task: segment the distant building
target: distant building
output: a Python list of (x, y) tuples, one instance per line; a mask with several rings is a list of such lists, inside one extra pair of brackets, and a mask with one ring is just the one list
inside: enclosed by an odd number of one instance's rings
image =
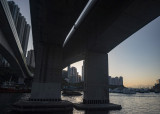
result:
[(75, 67), (71, 67), (69, 73), (70, 71), (69, 78), (70, 83), (77, 83), (77, 69)]
[(84, 62), (83, 60), (82, 71), (82, 80), (81, 80), (83, 83), (84, 79)]
[(119, 78), (117, 77), (115, 77), (115, 85), (119, 85)]
[(159, 78), (156, 82), (156, 84), (160, 84), (160, 80)]
[(68, 77), (69, 79), (71, 72), (70, 74), (71, 68), (70, 70), (70, 65), (66, 68), (68, 68)]
[(76, 76), (77, 74), (77, 68), (73, 67), (71, 67), (70, 72), (70, 76)]
[(108, 76), (108, 83), (111, 84), (111, 76)]
[(68, 71), (64, 70), (62, 70), (62, 77), (63, 79), (68, 78)]
[(78, 75), (77, 78), (77, 83), (81, 82), (82, 80), (80, 75)]
[(119, 78), (119, 85), (123, 85), (123, 77), (121, 75)]
[(76, 78), (78, 77), (74, 76), (70, 76), (69, 81), (71, 83), (77, 83), (76, 79), (77, 80)]
[(113, 78), (114, 77), (108, 76), (108, 81), (109, 85), (123, 85), (123, 77), (122, 76)]
[(24, 30), (26, 21), (24, 17), (25, 16), (22, 16), (21, 12), (18, 18), (17, 29), (17, 31), (21, 45), (22, 45), (23, 38)]
[(68, 66), (68, 78), (70, 83), (77, 83), (81, 82), (81, 77), (82, 76), (78, 75), (77, 68)]
[(25, 56), (26, 56), (26, 54), (28, 43), (29, 36), (30, 30), (30, 26), (31, 25), (27, 24), (25, 17), (21, 15), (23, 14), (20, 13), (20, 10), (18, 6), (19, 5), (16, 5), (14, 1), (8, 1), (8, 3), (12, 17), (16, 28), (19, 39), (20, 42)]
[(24, 55), (26, 55), (28, 44), (29, 37), (30, 29), (30, 25), (26, 23), (25, 22), (25, 27), (23, 37), (22, 43), (22, 47)]
[(35, 61), (34, 50), (30, 50), (29, 52), (28, 50), (27, 59), (26, 57), (27, 63), (27, 65), (33, 67), (35, 67)]

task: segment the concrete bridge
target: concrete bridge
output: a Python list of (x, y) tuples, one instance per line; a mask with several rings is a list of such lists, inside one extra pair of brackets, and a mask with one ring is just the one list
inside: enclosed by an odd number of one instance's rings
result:
[[(107, 53), (108, 53), (119, 44), (137, 31), (156, 18), (160, 15), (159, 11), (160, 9), (159, 4), (160, 6), (160, 1), (142, 0), (122, 0), (118, 1), (116, 0), (108, 1), (102, 0), (98, 0), (94, 6), (85, 18), (84, 20), (75, 31), (66, 44), (65, 44), (63, 52), (63, 60), (64, 66), (75, 62), (81, 60), (85, 60), (84, 67), (84, 71), (85, 75), (84, 80), (85, 81), (84, 88), (85, 86), (84, 95), (84, 103), (94, 103), (98, 100), (102, 100), (98, 102), (109, 102), (109, 96), (105, 94), (105, 89), (108, 85), (105, 78), (108, 76), (108, 62)], [(95, 90), (99, 90), (96, 93)]]
[[(85, 76), (85, 86), (83, 102), (83, 108), (95, 104), (99, 104), (95, 106), (108, 106), (105, 104), (109, 104), (109, 92), (107, 91), (108, 85), (107, 77), (108, 75), (108, 57), (107, 53), (141, 28), (159, 16), (160, 12), (160, 0), (114, 0), (110, 1), (102, 0), (56, 0), (52, 1), (46, 0), (30, 0), (31, 17), (33, 34), (33, 40), (35, 52), (36, 65), (34, 81), (31, 94), (30, 102), (31, 103), (27, 102), (29, 106), (32, 103), (41, 103), (47, 101), (51, 101), (60, 102), (63, 104), (61, 100), (61, 72), (64, 67), (74, 62), (81, 60), (85, 60), (84, 68)], [(80, 105), (75, 105), (78, 107)], [(56, 108), (58, 107), (54, 105)]]
[(33, 77), (33, 75), (29, 70), (26, 63), (26, 59), (25, 59), (21, 45), (17, 34), (16, 28), (14, 24), (10, 10), (8, 4), (6, 0), (0, 0), (0, 50), (1, 54), (5, 57), (10, 64), (13, 69), (17, 74), (19, 76), (23, 78)]

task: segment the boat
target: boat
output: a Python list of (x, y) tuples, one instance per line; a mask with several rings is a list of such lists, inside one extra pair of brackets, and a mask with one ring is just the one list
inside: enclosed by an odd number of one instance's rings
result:
[(123, 91), (124, 94), (136, 94), (136, 91), (134, 89), (128, 88), (124, 88)]

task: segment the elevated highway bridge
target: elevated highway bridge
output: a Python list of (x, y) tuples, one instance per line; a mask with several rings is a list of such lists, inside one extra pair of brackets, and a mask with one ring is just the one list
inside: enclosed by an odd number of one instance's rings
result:
[(88, 0), (53, 0), (55, 1), (47, 0), (30, 0), (30, 6), (31, 16), (33, 35), (33, 40), (35, 52), (36, 66), (34, 80), (30, 100), (32, 102), (37, 103), (38, 100), (43, 106), (43, 102), (50, 101), (61, 102), (61, 73), (63, 68), (70, 64), (80, 60), (85, 60), (84, 69), (85, 78), (84, 81), (84, 92), (83, 105), (93, 104), (99, 104), (97, 106), (102, 106), (100, 104), (109, 104), (108, 79), (108, 57), (107, 53), (137, 31), (153, 20), (160, 15), (160, 0)]
[(8, 4), (6, 0), (0, 0), (0, 50), (1, 54), (5, 57), (10, 64), (11, 66), (18, 76), (25, 78), (28, 78), (33, 77), (33, 73), (29, 70), (26, 63), (26, 59), (23, 53), (23, 52), (18, 36), (15, 25), (14, 26), (14, 22), (12, 18), (12, 17)]

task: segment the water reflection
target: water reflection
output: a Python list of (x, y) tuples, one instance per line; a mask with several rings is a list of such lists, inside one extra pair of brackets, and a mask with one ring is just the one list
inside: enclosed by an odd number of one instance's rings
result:
[(61, 98), (62, 100), (66, 100), (71, 102), (74, 103), (79, 103), (83, 101), (83, 95), (79, 96), (63, 96), (62, 94)]
[(0, 114), (6, 114), (10, 112), (11, 108), (11, 106), (12, 104), (20, 99), (22, 95), (21, 93), (0, 93)]
[[(45, 113), (28, 113), (31, 114), (112, 114), (119, 113), (117, 114), (132, 113), (136, 113), (155, 114), (159, 114), (160, 110), (160, 94), (150, 93), (139, 93), (132, 95), (121, 94), (111, 93), (110, 96), (110, 102), (112, 103), (119, 104), (123, 107), (122, 108), (121, 110), (109, 111), (85, 111), (73, 109), (73, 112), (67, 112)], [(15, 102), (21, 99), (28, 99), (30, 96), (30, 94), (9, 93), (0, 93), (0, 114), (18, 114), (16, 113), (10, 112), (11, 105)], [(81, 96), (62, 96), (62, 100), (67, 100), (73, 103), (78, 103), (82, 102), (83, 96), (83, 95)], [(24, 112), (23, 114), (25, 114)]]
[[(70, 112), (55, 112), (57, 113), (50, 112), (46, 112), (48, 113), (44, 112), (46, 113), (40, 112), (34, 113), (36, 112), (32, 113), (31, 112), (27, 113), (19, 113), (15, 112), (11, 112), (7, 114), (74, 114), (76, 113)], [(107, 111), (84, 111), (84, 113), (81, 112), (75, 114), (108, 114), (110, 113)], [(6, 114), (5, 112), (4, 114)]]

